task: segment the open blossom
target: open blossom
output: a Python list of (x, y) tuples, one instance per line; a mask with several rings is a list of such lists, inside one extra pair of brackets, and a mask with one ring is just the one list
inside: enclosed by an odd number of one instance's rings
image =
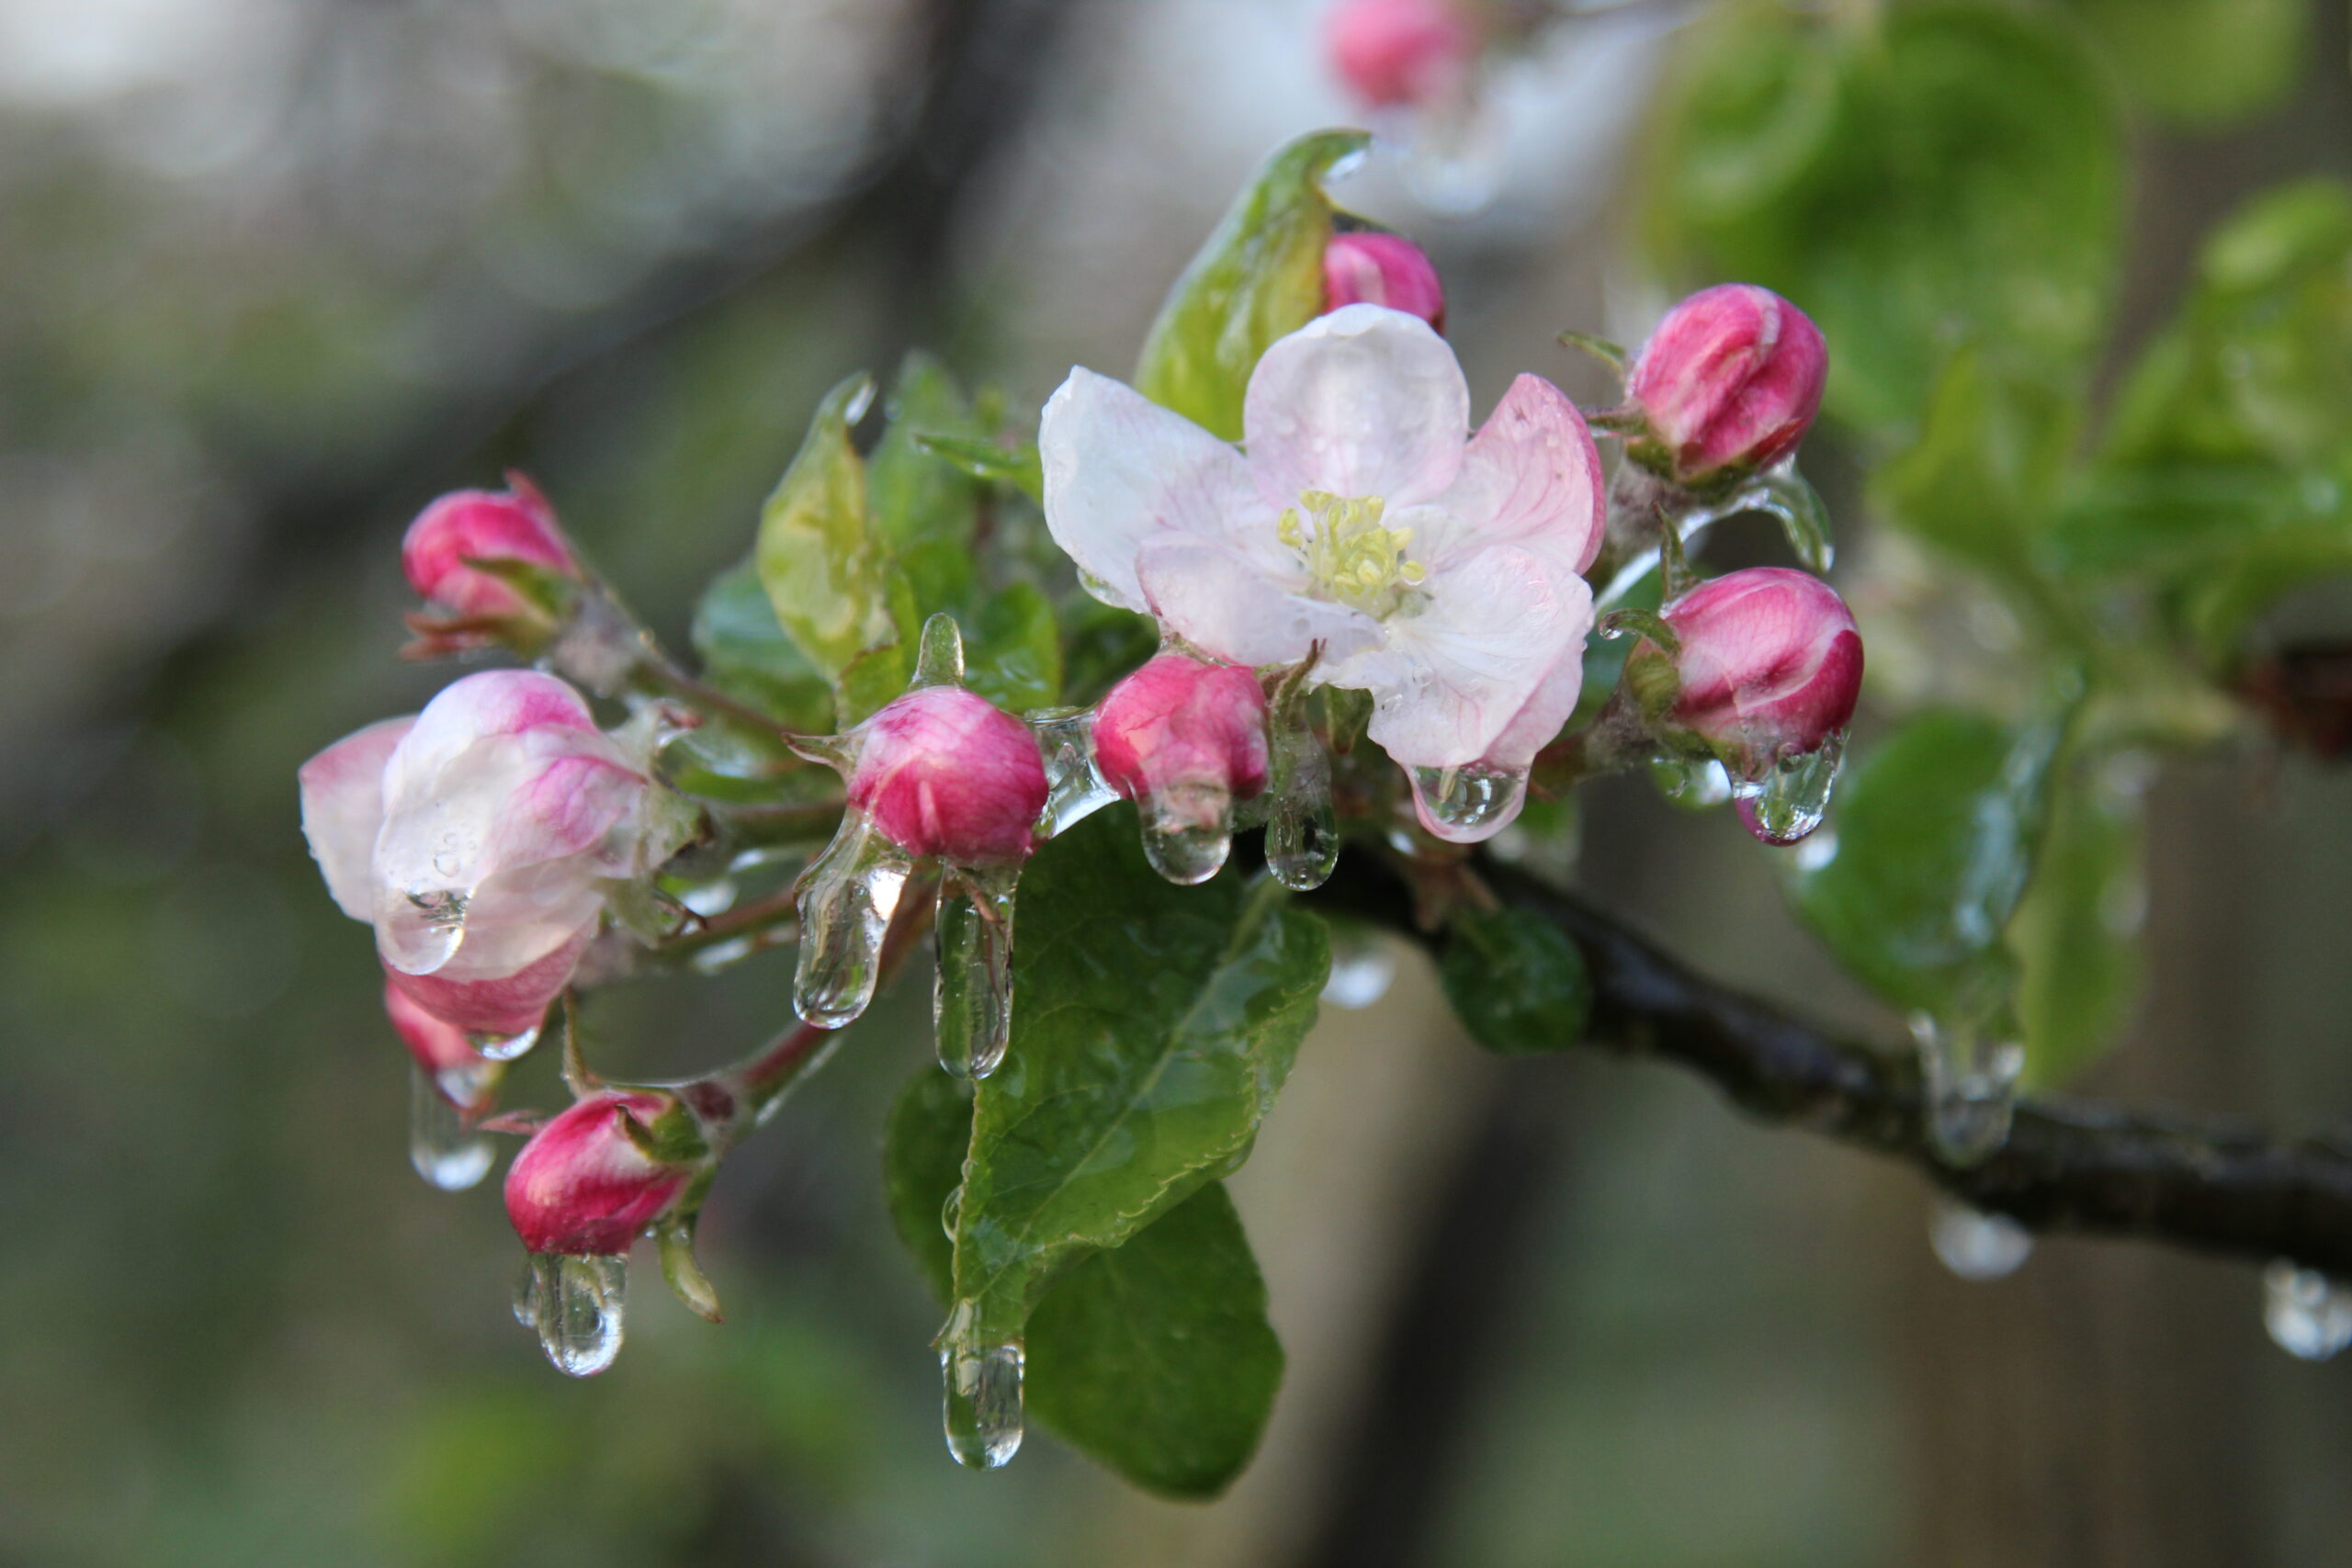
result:
[(1370, 737), (1407, 768), (1523, 767), (1573, 709), (1592, 611), (1583, 572), (1599, 550), (1604, 513), (1597, 456), (1584, 421), (1567, 397), (1538, 377), (1520, 376), (1474, 437), (1466, 386), (1452, 350), (1424, 321), (1392, 309), (1353, 304), (1317, 319), (1267, 349), (1246, 389), (1242, 451), (1114, 380), (1077, 368), (1047, 404), (1040, 429), (1047, 525), (1099, 598), (1154, 615), (1201, 652), (1247, 667), (1295, 663), (1320, 648), (1314, 680), (1374, 694)]
[[(1778, 567), (1737, 570), (1699, 584), (1665, 606), (1661, 615), (1680, 639), (1680, 651), (1671, 661), (1677, 680), (1668, 721), (1720, 757), (1735, 778), (1759, 779), (1779, 761), (1815, 751), (1849, 722), (1857, 701), (1863, 667), (1863, 646), (1849, 611), (1833, 588), (1807, 573)], [(1668, 656), (1645, 639), (1629, 660), (1629, 678), (1639, 689), (1645, 669), (1663, 666)]]
[(881, 835), (911, 855), (938, 856), (962, 866), (1024, 862), (1034, 847), (1032, 830), (1047, 795), (1047, 782), (1036, 740), (1023, 722), (957, 685), (937, 685), (912, 691), (884, 706), (864, 726), (846, 788), (849, 805), (864, 813)]
[(1326, 311), (1358, 303), (1383, 305), (1416, 315), (1442, 333), (1444, 323), (1444, 296), (1437, 272), (1425, 252), (1402, 235), (1378, 231), (1350, 231), (1333, 234), (1323, 254)]
[(653, 785), (639, 762), (597, 728), (584, 700), (564, 682), (534, 671), (495, 671), (469, 676), (443, 690), (418, 716), (370, 726), (319, 753), (300, 770), (304, 829), (332, 894), (347, 915), (372, 923), (390, 981), (431, 1013), (467, 1030), (512, 1035), (535, 1026), (549, 1000), (566, 985), (603, 909), (605, 880), (644, 875), (676, 848), (675, 833), (656, 824)]
[(1693, 294), (1670, 310), (1638, 354), (1626, 380), (1629, 399), (1641, 412), (1649, 428), (1628, 446), (1631, 457), (1682, 484), (1701, 485), (1769, 467), (1795, 449), (1818, 411), (1827, 369), (1826, 344), (1806, 314), (1773, 292), (1749, 284), (1724, 284)]
[(1325, 44), (1333, 70), (1364, 104), (1374, 108), (1410, 107), (1427, 104), (1460, 88), (1480, 48), (1480, 39), (1464, 6), (1455, 0), (1339, 0), (1325, 16)]
[(645, 1131), (665, 1118), (686, 1114), (673, 1097), (654, 1091), (602, 1090), (582, 1099), (546, 1123), (517, 1156), (505, 1181), (504, 1195), (509, 1218), (529, 1252), (582, 1256), (624, 1254), (640, 1233), (671, 1204), (695, 1171), (697, 1161), (657, 1159), (639, 1146), (624, 1123), (630, 1117)]
[(578, 577), (580, 569), (550, 504), (528, 479), (515, 473), (506, 492), (464, 490), (441, 496), (424, 510), (406, 531), (401, 548), (403, 572), (417, 594), (442, 609), (463, 617), (510, 615), (526, 607), (512, 585), (468, 563), (472, 560), (514, 561), (541, 567), (565, 576)]

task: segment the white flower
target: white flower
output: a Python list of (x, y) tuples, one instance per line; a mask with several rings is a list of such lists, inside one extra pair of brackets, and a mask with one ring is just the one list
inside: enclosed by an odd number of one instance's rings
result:
[(1521, 375), (1473, 438), (1466, 385), (1451, 348), (1419, 318), (1374, 305), (1350, 305), (1271, 345), (1251, 376), (1244, 404), (1245, 453), (1114, 380), (1077, 368), (1046, 405), (1040, 432), (1047, 525), (1099, 598), (1152, 615), (1199, 650), (1251, 667), (1296, 662), (1320, 643), (1317, 681), (1374, 694), (1370, 736), (1408, 770), (1523, 769), (1574, 708), (1592, 609), (1583, 572), (1600, 548), (1604, 515), (1598, 457), (1583, 420), (1568, 398), (1540, 378)]

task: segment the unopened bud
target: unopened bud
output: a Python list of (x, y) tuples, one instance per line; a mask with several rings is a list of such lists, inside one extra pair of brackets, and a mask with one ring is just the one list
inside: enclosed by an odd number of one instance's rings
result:
[(935, 856), (962, 866), (1024, 862), (1034, 846), (1033, 829), (1047, 797), (1047, 783), (1037, 742), (1023, 722), (960, 686), (941, 685), (921, 688), (894, 700), (874, 715), (863, 728), (847, 787), (848, 804), (865, 815), (880, 835), (912, 856)]
[(1193, 796), (1216, 807), (1261, 795), (1267, 783), (1269, 765), (1265, 698), (1256, 676), (1239, 666), (1205, 663), (1179, 653), (1162, 653), (1115, 684), (1098, 710), (1094, 731), (1097, 764), (1106, 783), (1125, 798), (1155, 801), (1163, 810), (1179, 809)]
[(1326, 16), (1325, 44), (1333, 70), (1363, 102), (1376, 108), (1419, 107), (1447, 96), (1461, 86), (1480, 47), (1478, 31), (1460, 5), (1445, 0), (1338, 0)]
[[(516, 1157), (508, 1173), (503, 1192), (510, 1222), (532, 1253), (582, 1256), (619, 1255), (672, 1203), (696, 1171), (705, 1154), (688, 1111), (673, 1096), (649, 1090), (598, 1090), (577, 1102), (541, 1128)], [(677, 1158), (660, 1152), (665, 1145), (677, 1145)]]
[[(1640, 644), (1628, 662), (1627, 681), (1635, 691), (1672, 689), (1671, 710), (1654, 717), (1717, 757), (1736, 780), (1758, 780), (1784, 760), (1814, 752), (1845, 728), (1854, 712), (1863, 669), (1863, 648), (1852, 616), (1833, 588), (1804, 572), (1780, 567), (1742, 570), (1705, 581), (1663, 607), (1662, 617), (1680, 640), (1680, 651), (1670, 660), (1653, 641)], [(1675, 680), (1669, 685), (1656, 677), (1669, 668)]]
[(1705, 487), (1770, 467), (1796, 448), (1819, 409), (1828, 356), (1822, 334), (1804, 313), (1771, 291), (1747, 284), (1725, 284), (1703, 290), (1673, 306), (1640, 351), (1628, 375), (1627, 395), (1647, 423), (1646, 431), (1629, 439), (1628, 456), (1684, 486)]
[(467, 620), (514, 615), (530, 609), (510, 582), (467, 563), (473, 561), (514, 562), (543, 569), (564, 577), (578, 579), (581, 570), (549, 503), (528, 479), (515, 473), (508, 491), (460, 491), (443, 496), (427, 506), (410, 526), (402, 543), (402, 569), (417, 594), (448, 614)]
[(1335, 233), (1324, 252), (1325, 313), (1350, 304), (1363, 303), (1384, 306), (1415, 315), (1442, 333), (1445, 310), (1442, 288), (1434, 265), (1420, 248), (1401, 235), (1377, 231), (1352, 231)]

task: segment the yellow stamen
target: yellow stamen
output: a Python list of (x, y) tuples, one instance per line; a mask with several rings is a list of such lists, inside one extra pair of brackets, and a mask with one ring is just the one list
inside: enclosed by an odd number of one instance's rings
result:
[(1408, 591), (1426, 580), (1423, 565), (1405, 558), (1414, 530), (1383, 526), (1385, 502), (1381, 497), (1344, 497), (1314, 490), (1301, 494), (1299, 507), (1283, 510), (1275, 525), (1279, 541), (1296, 553), (1317, 591), (1325, 596), (1384, 618), (1402, 604)]

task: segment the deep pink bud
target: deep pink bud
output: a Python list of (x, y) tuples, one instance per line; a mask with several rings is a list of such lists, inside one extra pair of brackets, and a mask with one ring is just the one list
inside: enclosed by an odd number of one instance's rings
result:
[(697, 1168), (695, 1159), (660, 1160), (649, 1156), (627, 1130), (624, 1118), (633, 1117), (641, 1128), (658, 1137), (666, 1130), (663, 1120), (686, 1114), (673, 1097), (657, 1092), (605, 1090), (589, 1095), (550, 1121), (535, 1134), (511, 1166), (503, 1191), (510, 1221), (530, 1252), (577, 1256), (626, 1254), (631, 1243), (677, 1196)]
[(393, 1027), (420, 1067), (435, 1077), (446, 1072), (467, 1072), (484, 1065), (488, 1060), (475, 1048), (466, 1030), (435, 1014), (397, 985), (395, 974), (388, 973), (384, 994), (385, 1010)]
[(849, 805), (865, 812), (880, 834), (910, 853), (970, 865), (1023, 862), (1035, 845), (1031, 832), (1049, 793), (1041, 754), (1034, 736), (1023, 722), (961, 687), (942, 685), (918, 689), (890, 702), (865, 725), (846, 791)]
[(1230, 665), (1204, 663), (1181, 653), (1161, 653), (1115, 684), (1097, 711), (1094, 732), (1097, 764), (1106, 783), (1125, 797), (1171, 803), (1204, 788), (1234, 801), (1247, 800), (1264, 791), (1269, 767), (1265, 699), (1258, 680), (1249, 670)]
[(1374, 107), (1419, 107), (1448, 94), (1463, 82), (1479, 49), (1478, 32), (1462, 8), (1447, 0), (1338, 0), (1326, 16), (1325, 44), (1333, 70), (1364, 103)]
[(1648, 432), (1628, 446), (1636, 459), (1688, 486), (1769, 467), (1796, 448), (1820, 404), (1827, 367), (1826, 346), (1816, 326), (1796, 307), (1766, 288), (1728, 283), (1696, 293), (1671, 308), (1638, 355), (1628, 376), (1627, 396), (1648, 421)]
[(581, 570), (548, 502), (525, 476), (511, 473), (509, 491), (461, 491), (443, 496), (427, 506), (409, 527), (402, 543), (402, 569), (417, 594), (457, 616), (478, 617), (513, 615), (526, 606), (512, 586), (465, 563), (468, 559), (519, 561), (577, 579)]
[[(1670, 722), (1703, 740), (1736, 778), (1758, 779), (1782, 759), (1810, 753), (1849, 723), (1863, 671), (1863, 647), (1849, 608), (1827, 584), (1802, 571), (1779, 567), (1741, 570), (1703, 582), (1667, 605), (1661, 615), (1682, 642), (1674, 668), (1679, 682)], [(1664, 659), (1655, 644), (1644, 642), (1635, 653), (1646, 664)]]
[(1418, 316), (1441, 333), (1444, 323), (1444, 297), (1437, 272), (1426, 254), (1410, 241), (1393, 233), (1371, 231), (1335, 232), (1324, 253), (1324, 269), (1326, 287), (1325, 313), (1356, 302), (1381, 305)]

